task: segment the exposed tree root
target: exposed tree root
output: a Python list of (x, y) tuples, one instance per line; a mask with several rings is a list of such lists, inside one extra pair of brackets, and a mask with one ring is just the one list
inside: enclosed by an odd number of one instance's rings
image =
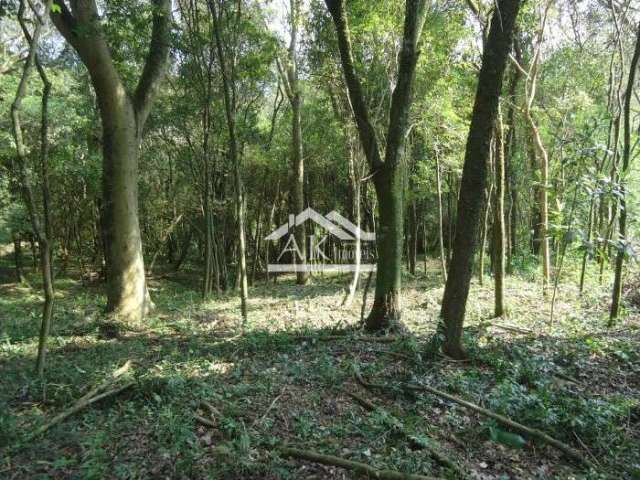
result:
[(294, 458), (331, 466), (335, 466), (356, 472), (368, 478), (383, 480), (442, 480), (437, 477), (426, 476), (417, 474), (410, 474), (389, 470), (378, 470), (366, 464), (349, 460), (334, 456), (322, 454), (310, 451), (291, 448), (285, 448), (280, 450), (280, 455), (285, 458)]
[[(548, 444), (561, 451), (571, 458), (579, 462), (588, 467), (593, 467), (592, 462), (576, 449), (558, 440), (539, 430), (519, 423), (507, 417), (486, 409), (468, 401), (426, 385), (421, 385), (417, 386), (403, 384), (402, 388), (409, 391), (427, 392), (458, 404), (483, 415), (493, 419), (506, 426), (530, 437), (536, 438)], [(367, 388), (374, 388), (386, 390), (390, 389), (388, 385), (367, 383), (357, 370), (355, 374), (357, 381)]]

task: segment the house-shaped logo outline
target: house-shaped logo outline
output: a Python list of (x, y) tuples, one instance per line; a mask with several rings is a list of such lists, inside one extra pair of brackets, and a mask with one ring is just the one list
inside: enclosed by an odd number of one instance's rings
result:
[(298, 226), (309, 220), (311, 220), (324, 229), (341, 240), (352, 241), (358, 238), (363, 241), (375, 241), (375, 233), (367, 232), (354, 224), (334, 210), (324, 216), (309, 207), (297, 215), (290, 214), (288, 222), (283, 224), (268, 235), (264, 239), (268, 241), (274, 241), (278, 240), (288, 233), (293, 227)]

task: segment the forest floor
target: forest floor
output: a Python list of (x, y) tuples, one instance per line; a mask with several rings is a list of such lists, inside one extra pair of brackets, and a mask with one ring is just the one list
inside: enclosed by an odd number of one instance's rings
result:
[[(11, 283), (6, 267), (0, 285), (0, 479), (62, 478), (355, 479), (353, 472), (279, 456), (283, 445), (355, 460), (379, 468), (452, 479), (457, 475), (436, 461), (423, 447), (435, 449), (459, 464), (469, 479), (549, 478), (640, 479), (640, 316), (629, 306), (626, 317), (612, 329), (606, 330), (608, 291), (593, 280), (580, 298), (571, 275), (559, 287), (554, 324), (549, 324), (549, 298), (543, 298), (540, 285), (531, 281), (533, 274), (522, 273), (507, 279), (508, 318), (492, 319), (492, 283), (488, 275), (482, 287), (474, 280), (468, 311), (467, 343), (471, 360), (463, 362), (426, 354), (428, 341), (435, 330), (443, 288), (435, 261), (426, 271), (405, 279), (403, 306), (408, 335), (393, 342), (378, 342), (348, 329), (359, 322), (361, 297), (346, 309), (340, 305), (348, 277), (315, 277), (309, 286), (297, 286), (289, 279), (250, 288), (249, 319), (243, 335), (239, 335), (239, 300), (231, 294), (203, 302), (198, 293), (197, 276), (182, 274), (150, 279), (151, 292), (157, 308), (144, 324), (127, 326), (117, 337), (101, 321), (102, 287), (63, 277), (57, 281), (57, 299), (45, 384), (33, 374), (41, 307), (36, 275), (29, 276), (33, 286)], [(545, 443), (508, 434), (506, 428), (454, 403), (431, 394), (404, 390), (401, 384), (428, 385), (484, 406), (572, 445), (597, 466), (587, 471)], [(34, 430), (68, 407), (130, 359), (133, 386), (82, 409), (35, 438)], [(369, 382), (389, 385), (389, 390), (368, 391), (354, 378), (357, 371)], [(383, 409), (370, 413), (346, 393), (353, 391)], [(209, 418), (210, 426), (200, 423), (195, 416)]]

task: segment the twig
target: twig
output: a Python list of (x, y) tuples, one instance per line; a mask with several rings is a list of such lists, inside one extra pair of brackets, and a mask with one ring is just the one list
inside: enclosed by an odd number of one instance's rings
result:
[(600, 464), (589, 448), (584, 443), (580, 437), (579, 437), (575, 431), (572, 432), (582, 447), (590, 456), (594, 461), (596, 465), (600, 466)]
[(331, 455), (327, 455), (309, 451), (292, 448), (285, 448), (280, 451), (280, 455), (285, 458), (295, 458), (325, 465), (341, 467), (358, 473), (368, 478), (383, 480), (441, 480), (437, 477), (425, 476), (417, 474), (408, 474), (390, 470), (378, 470), (366, 464), (345, 459)]
[(285, 393), (286, 387), (287, 386), (283, 387), (279, 395), (275, 397), (263, 415), (258, 419), (257, 419), (252, 423), (251, 428), (255, 427), (257, 424), (262, 422), (273, 408), (277, 402), (282, 396)]
[(210, 403), (204, 400), (201, 400), (200, 405), (210, 411), (211, 415), (214, 416), (220, 416), (221, 414), (219, 410)]

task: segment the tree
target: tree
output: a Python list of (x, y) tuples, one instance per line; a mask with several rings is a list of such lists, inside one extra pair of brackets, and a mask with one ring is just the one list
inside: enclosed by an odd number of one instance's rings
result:
[(444, 351), (454, 358), (463, 358), (465, 354), (462, 344), (462, 331), (476, 245), (484, 192), (487, 177), (486, 166), (491, 146), (504, 72), (512, 43), (513, 32), (521, 0), (500, 0), (494, 13), (484, 50), (467, 142), (457, 211), (458, 213), (452, 258), (443, 298), (441, 314), (445, 329), (445, 338)]
[(405, 7), (404, 30), (399, 58), (397, 81), (392, 96), (383, 161), (379, 144), (364, 97), (360, 80), (355, 70), (346, 10), (343, 0), (324, 0), (335, 24), (343, 73), (364, 153), (367, 159), (373, 180), (378, 201), (379, 225), (376, 238), (378, 252), (375, 297), (372, 309), (366, 320), (365, 329), (369, 331), (380, 331), (395, 327), (401, 318), (400, 298), (404, 219), (403, 171), (401, 162), (404, 151), (416, 64), (419, 55), (418, 44), (426, 16), (425, 0), (407, 0)]
[[(227, 58), (222, 40), (221, 24), (216, 5), (216, 0), (209, 0), (208, 4), (211, 13), (216, 42), (216, 47), (221, 74), (229, 142), (229, 153), (234, 171), (236, 218), (238, 237), (238, 255), (242, 320), (244, 325), (247, 319), (248, 286), (246, 260), (246, 246), (243, 185), (242, 186), (240, 159), (236, 134), (236, 115), (235, 70), (234, 65), (227, 66)], [(241, 13), (241, 6), (238, 1), (235, 14), (239, 17)], [(236, 58), (237, 52), (234, 52), (233, 58)]]
[[(24, 201), (31, 221), (31, 226), (38, 240), (40, 253), (40, 265), (43, 281), (44, 301), (36, 364), (37, 373), (42, 376), (44, 371), (46, 352), (46, 344), (53, 314), (54, 294), (52, 256), (52, 234), (51, 230), (48, 164), (48, 124), (48, 107), (51, 85), (37, 54), (38, 44), (42, 29), (45, 21), (31, 4), (31, 8), (36, 20), (33, 32), (29, 33), (25, 16), (25, 1), (21, 0), (18, 9), (18, 20), (29, 48), (24, 64), (22, 74), (11, 110), (14, 140), (16, 145), (18, 174)], [(29, 177), (27, 162), (28, 151), (24, 142), (20, 117), (21, 103), (26, 91), (29, 78), (35, 63), (43, 85), (41, 123), (40, 156), (43, 214), (41, 219), (37, 211), (36, 200)], [(45, 12), (51, 9), (51, 0), (45, 3)]]
[(76, 51), (89, 72), (99, 107), (103, 133), (103, 170), (102, 174), (105, 241), (107, 270), (107, 311), (126, 321), (140, 320), (152, 306), (146, 283), (138, 209), (138, 163), (139, 149), (145, 125), (160, 83), (163, 77), (168, 57), (171, 19), (171, 0), (153, 0), (153, 22), (151, 38), (145, 63), (134, 92), (128, 92), (116, 67), (103, 29), (99, 19), (99, 12), (95, 0), (80, 0), (71, 2), (71, 10), (64, 0), (54, 0), (51, 16), (54, 24), (66, 40)]
[[(302, 95), (299, 83), (297, 51), (301, 0), (290, 0), (290, 26), (291, 30), (286, 72), (278, 59), (277, 63), (283, 87), (291, 106), (292, 114), (291, 168), (290, 199), (290, 211), (296, 215), (304, 210), (304, 169), (301, 112), (302, 106)], [(300, 263), (305, 266), (306, 248), (306, 238), (305, 223), (295, 228), (296, 242), (303, 256)], [(297, 273), (297, 283), (302, 286), (308, 282), (308, 273), (300, 269)]]
[(500, 317), (504, 315), (504, 288), (505, 266), (505, 217), (504, 213), (505, 181), (505, 154), (502, 115), (500, 105), (498, 105), (498, 111), (495, 125), (495, 160), (494, 164), (495, 178), (495, 193), (494, 216), (493, 232), (494, 236), (493, 240), (494, 254), (493, 264), (494, 270), (494, 317)]
[(615, 266), (615, 273), (609, 323), (610, 327), (618, 317), (622, 290), (622, 276), (625, 256), (628, 252), (627, 227), (627, 208), (625, 178), (629, 173), (631, 158), (631, 122), (630, 118), (631, 102), (636, 75), (640, 58), (640, 24), (639, 22), (635, 47), (632, 59), (630, 64), (627, 85), (624, 98), (623, 117), (623, 144), (621, 178), (620, 186), (619, 213), (619, 240)]

